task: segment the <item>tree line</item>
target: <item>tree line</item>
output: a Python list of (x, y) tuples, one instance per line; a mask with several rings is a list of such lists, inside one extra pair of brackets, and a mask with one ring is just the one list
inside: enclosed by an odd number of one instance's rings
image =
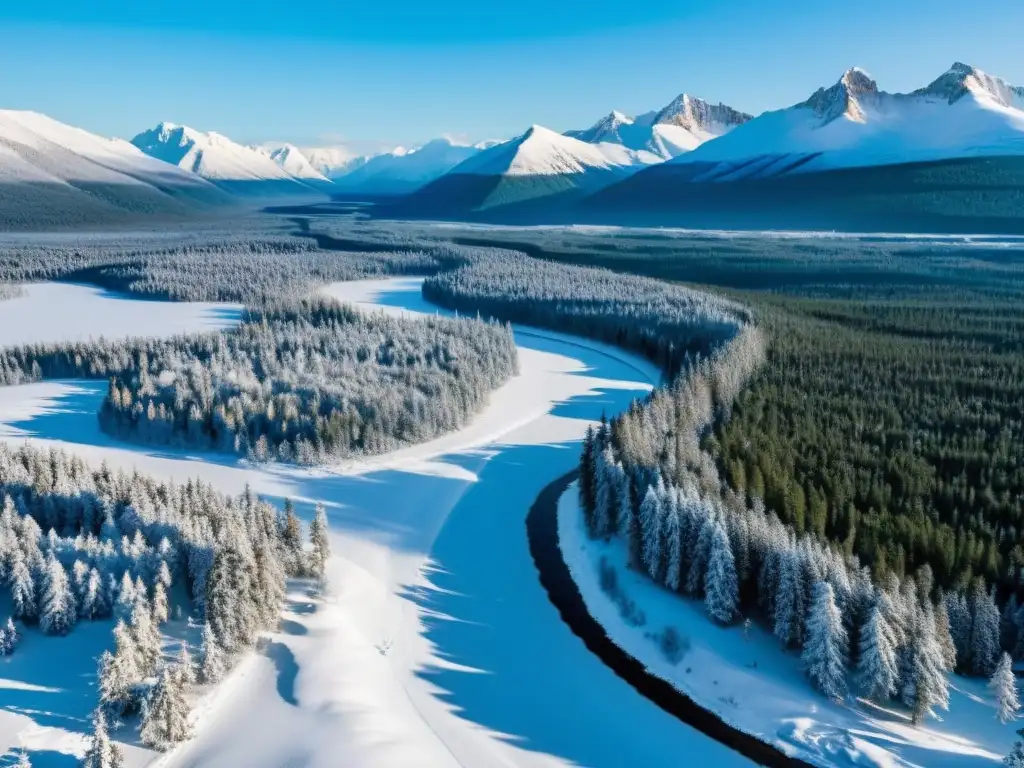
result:
[(238, 327), (219, 332), (180, 336), (165, 340), (137, 339), (28, 345), (0, 350), (0, 385), (59, 378), (107, 378), (110, 384), (98, 416), (102, 429), (118, 437), (145, 442), (226, 451), (263, 461), (278, 460), (309, 464), (356, 455), (380, 453), (460, 428), (486, 404), (489, 394), (518, 371), (517, 353), (510, 327), (470, 319), (389, 317), (381, 313), (368, 315), (326, 298), (279, 300), (247, 308)]

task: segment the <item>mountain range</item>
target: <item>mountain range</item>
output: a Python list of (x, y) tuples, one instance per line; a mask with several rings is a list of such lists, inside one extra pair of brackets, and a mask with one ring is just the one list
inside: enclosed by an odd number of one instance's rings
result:
[(164, 121), (128, 140), (102, 138), (33, 112), (0, 111), (0, 224), (12, 228), (99, 224), (154, 215), (181, 217), (279, 198), (325, 200), (329, 196), (372, 199), (390, 215), (531, 221), (550, 220), (702, 226), (933, 226), (939, 217), (960, 226), (1005, 227), (1024, 217), (1024, 90), (960, 62), (925, 86), (905, 94), (884, 92), (866, 72), (855, 67), (795, 105), (756, 116), (684, 93), (662, 108), (632, 117), (614, 110), (588, 128), (558, 133), (536, 124), (509, 141), (465, 144), (442, 137), (416, 147), (362, 157), (339, 147), (300, 147), (292, 144), (244, 145), (222, 135)]

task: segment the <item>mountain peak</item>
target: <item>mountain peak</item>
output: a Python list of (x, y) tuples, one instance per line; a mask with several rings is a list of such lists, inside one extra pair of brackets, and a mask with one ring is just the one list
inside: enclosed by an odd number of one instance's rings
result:
[(1024, 108), (1024, 88), (1013, 86), (1001, 79), (990, 75), (976, 67), (957, 61), (949, 69), (926, 87), (912, 93), (918, 95), (938, 97), (946, 100), (951, 104), (968, 95), (992, 100), (1005, 107)]
[(722, 103), (716, 105), (683, 92), (653, 118), (652, 125), (675, 125), (691, 131), (725, 132), (714, 128), (729, 129), (749, 120), (752, 116), (738, 111)]
[(807, 101), (800, 105), (811, 109), (826, 123), (843, 117), (858, 122), (865, 122), (864, 103), (877, 97), (879, 91), (876, 82), (863, 70), (857, 67), (852, 67), (845, 72), (836, 84), (828, 88), (819, 88)]

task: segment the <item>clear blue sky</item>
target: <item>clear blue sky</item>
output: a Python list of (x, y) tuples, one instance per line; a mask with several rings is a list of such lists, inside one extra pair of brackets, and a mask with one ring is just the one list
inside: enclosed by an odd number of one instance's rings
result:
[(219, 131), (241, 141), (290, 140), (300, 143), (374, 142), (410, 144), (447, 133), (475, 140), (511, 136), (538, 122), (558, 130), (586, 126), (613, 108), (636, 114), (661, 106), (683, 91), (755, 113), (803, 100), (818, 86), (833, 83), (848, 66), (861, 65), (887, 90), (908, 90), (925, 84), (959, 59), (1015, 82), (1024, 84), (1024, 1), (1012, 0), (859, 0), (853, 3), (834, 0), (526, 0), (510, 2), (460, 0), (353, 2), (342, 0), (250, 0), (244, 3), (209, 0), (3, 0), (0, 4), (0, 107), (34, 109), (101, 134), (129, 136), (166, 119)]

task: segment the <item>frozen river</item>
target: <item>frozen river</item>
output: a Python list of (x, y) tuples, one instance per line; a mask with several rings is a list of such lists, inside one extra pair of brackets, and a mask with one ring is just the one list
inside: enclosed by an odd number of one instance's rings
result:
[[(247, 483), (267, 499), (296, 498), (305, 514), (316, 500), (327, 505), (333, 550), (326, 596), (293, 595), (281, 626), (261, 653), (252, 653), (203, 705), (195, 738), (167, 757), (130, 747), (129, 765), (266, 767), (299, 766), (604, 766), (688, 764), (724, 767), (749, 763), (658, 709), (612, 673), (565, 626), (540, 585), (528, 548), (524, 517), (541, 488), (577, 463), (581, 437), (589, 422), (621, 410), (649, 389), (658, 373), (644, 361), (601, 345), (548, 333), (517, 329), (521, 374), (492, 395), (489, 407), (461, 432), (371, 460), (316, 471), (276, 465), (256, 467), (228, 456), (194, 454), (118, 443), (99, 432), (94, 416), (106, 386), (98, 382), (52, 382), (0, 389), (0, 438), (61, 446), (90, 459), (179, 480), (197, 476), (226, 492), (239, 493)], [(23, 711), (0, 711), (0, 749), (27, 745), (37, 766), (63, 766), (86, 726), (77, 710), (64, 718), (39, 718)], [(324, 290), (339, 298), (386, 311), (436, 311), (422, 300), (416, 278), (339, 284)], [(220, 322), (231, 309), (195, 315), (195, 305), (162, 305), (192, 308), (167, 323)], [(88, 319), (65, 325), (84, 335), (99, 335)], [(0, 688), (20, 684), (13, 669), (0, 672)]]

